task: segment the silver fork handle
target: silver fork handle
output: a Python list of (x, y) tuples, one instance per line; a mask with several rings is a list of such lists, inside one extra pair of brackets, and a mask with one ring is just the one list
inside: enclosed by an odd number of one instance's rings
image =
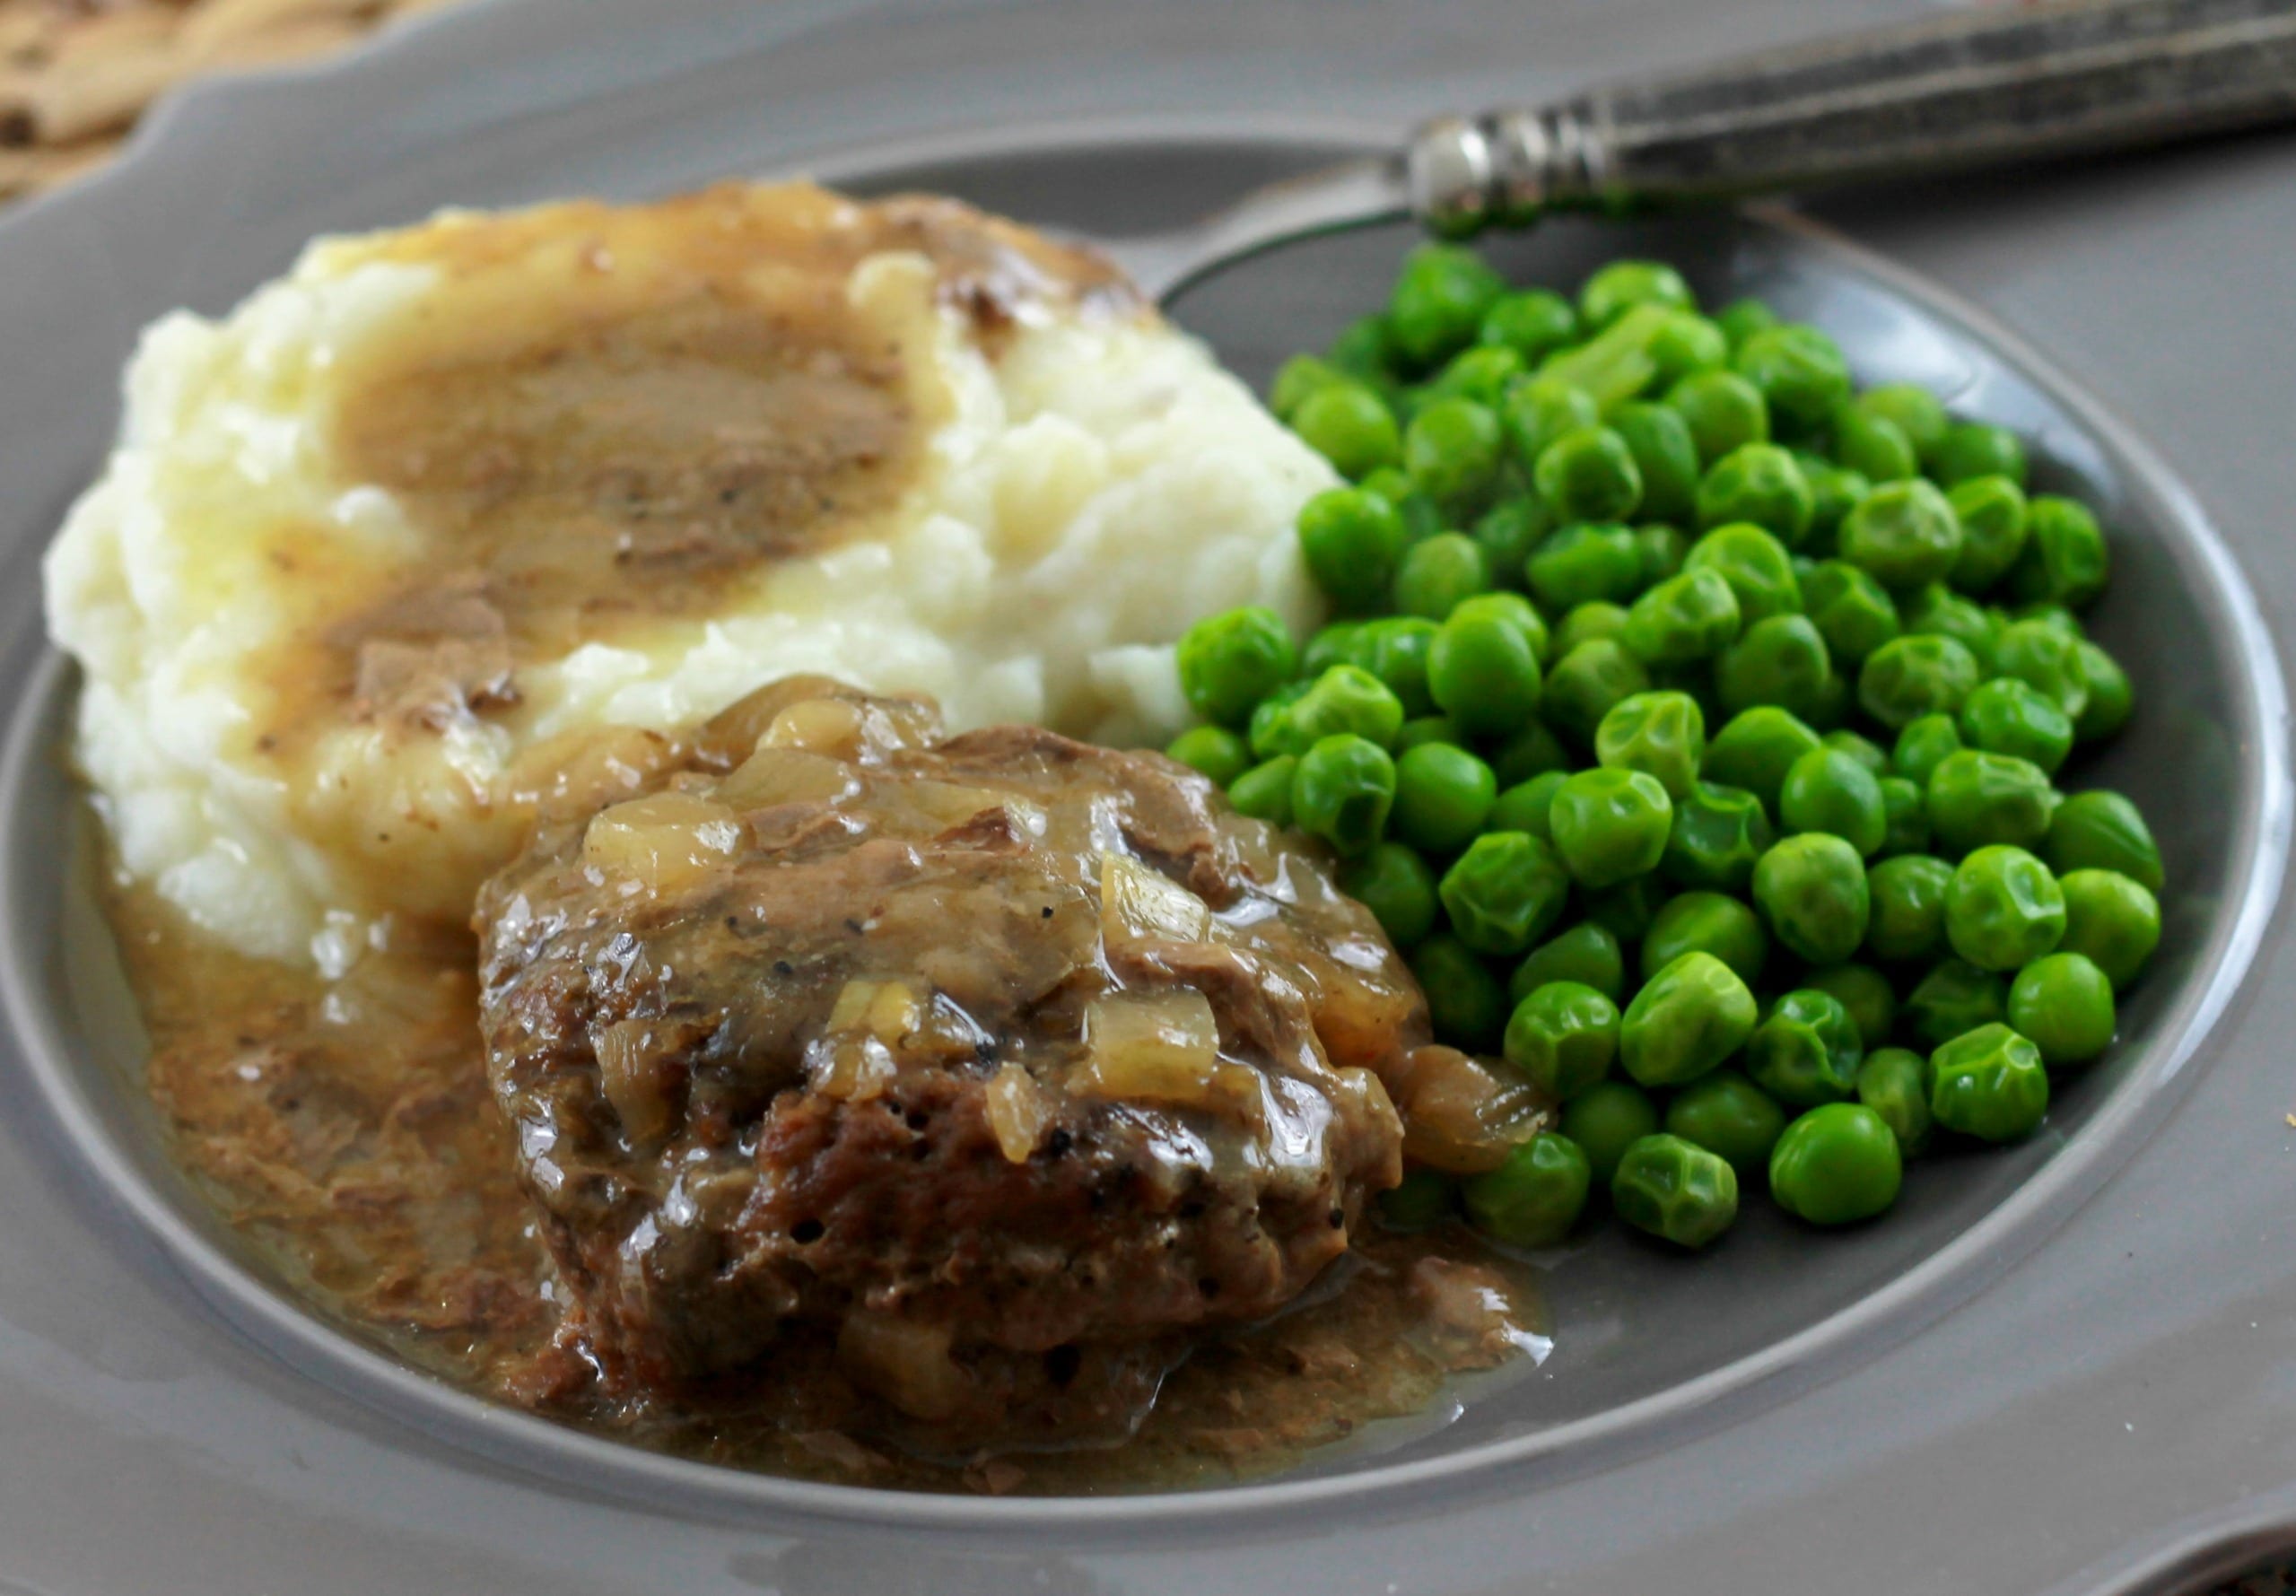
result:
[(1842, 184), (1869, 179), (2159, 143), (2176, 137), (2296, 118), (2296, 0), (2059, 0), (2046, 4), (1988, 6), (1899, 27), (1747, 56), (1681, 74), (1593, 89), (1550, 106), (1428, 122), (1415, 135), (1407, 159), (1413, 208), (1432, 229), (1454, 236), (1566, 208), (1627, 209)]

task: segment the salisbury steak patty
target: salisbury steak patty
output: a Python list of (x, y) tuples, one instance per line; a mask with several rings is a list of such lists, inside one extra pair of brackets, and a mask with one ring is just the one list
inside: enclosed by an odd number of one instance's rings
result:
[(1401, 1132), (1384, 1080), (1402, 1090), (1426, 1028), (1418, 992), (1367, 911), (1336, 893), (1321, 862), (1222, 805), (1205, 779), (1157, 755), (1116, 753), (1018, 726), (939, 739), (932, 711), (806, 677), (755, 694), (679, 746), (638, 798), (549, 824), (478, 900), (489, 1072), (587, 1347), (611, 1391), (671, 1392), (751, 1365), (792, 1327), (833, 1331), (846, 1375), (916, 1418), (951, 1420), (998, 1411), (1028, 1382), (1015, 1366), (1050, 1368), (1054, 1384), (1205, 1325), (1269, 1314), (1345, 1251), (1365, 1196), (1400, 1179)]

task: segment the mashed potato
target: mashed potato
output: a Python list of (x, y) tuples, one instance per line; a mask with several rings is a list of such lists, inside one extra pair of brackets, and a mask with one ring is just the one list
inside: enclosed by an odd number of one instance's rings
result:
[(98, 792), (124, 866), (240, 951), (338, 970), (406, 918), (462, 921), (478, 881), (514, 848), (534, 800), (570, 762), (644, 758), (601, 728), (668, 728), (708, 715), (765, 680), (800, 670), (938, 699), (955, 728), (1018, 719), (1120, 743), (1162, 738), (1183, 720), (1169, 644), (1195, 617), (1235, 604), (1270, 604), (1304, 627), (1314, 605), (1289, 532), (1297, 506), (1331, 475), (1196, 344), (1166, 326), (1093, 260), (939, 201), (859, 205), (799, 186), (725, 188), (646, 208), (572, 204), (500, 216), (453, 214), (402, 232), (323, 241), (220, 323), (178, 313), (151, 328), (127, 373), (124, 432), (101, 478), (74, 509), (46, 564), (50, 631), (83, 667), (76, 755)]

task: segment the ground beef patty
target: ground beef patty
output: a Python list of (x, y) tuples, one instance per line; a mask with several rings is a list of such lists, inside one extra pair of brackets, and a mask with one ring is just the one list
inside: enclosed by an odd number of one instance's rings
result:
[(755, 1365), (789, 1332), (834, 1334), (843, 1374), (917, 1420), (972, 1424), (1100, 1367), (1145, 1391), (1189, 1332), (1281, 1308), (1342, 1252), (1366, 1196), (1400, 1178), (1401, 1131), (1385, 1082), (1405, 1083), (1426, 1029), (1419, 995), (1368, 912), (1334, 890), (1323, 863), (1263, 824), (1232, 814), (1204, 779), (1160, 755), (1113, 752), (1020, 726), (940, 739), (932, 711), (803, 677), (763, 690), (676, 746), (634, 798), (547, 824), (477, 903), (489, 1072), (571, 1303), (571, 1322), (612, 1392), (677, 1392)]

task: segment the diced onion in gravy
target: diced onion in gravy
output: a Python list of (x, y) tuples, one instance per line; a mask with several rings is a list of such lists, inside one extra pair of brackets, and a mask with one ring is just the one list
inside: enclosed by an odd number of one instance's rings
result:
[(860, 791), (860, 781), (852, 770), (836, 759), (796, 748), (768, 747), (761, 749), (717, 784), (715, 800), (738, 809), (755, 810), (787, 804), (836, 803)]
[(966, 1380), (950, 1355), (952, 1336), (947, 1327), (913, 1321), (893, 1313), (861, 1310), (848, 1314), (841, 1328), (837, 1346), (838, 1363), (850, 1380), (912, 1417), (930, 1422), (956, 1417), (966, 1404)]
[(912, 989), (904, 982), (853, 980), (842, 986), (832, 1009), (826, 1030), (832, 1033), (863, 1032), (891, 1047), (915, 1032), (923, 1025), (923, 1008)]
[(1115, 946), (1143, 940), (1201, 941), (1208, 938), (1211, 922), (1210, 910), (1200, 898), (1133, 858), (1112, 851), (1102, 854), (1102, 916), (1104, 938)]
[(1005, 1159), (1013, 1164), (1025, 1164), (1033, 1156), (1051, 1120), (1050, 1107), (1033, 1077), (1021, 1066), (1007, 1060), (989, 1082), (984, 1092), (984, 1109), (989, 1126)]
[(1112, 1100), (1207, 1109), (1256, 1119), (1262, 1105), (1256, 1071), (1219, 1059), (1217, 1021), (1208, 999), (1193, 989), (1177, 988), (1154, 992), (1122, 991), (1095, 999), (1086, 1011), (1087, 1061), (1069, 1083), (1081, 1095)]
[(721, 804), (685, 793), (666, 790), (606, 808), (590, 820), (583, 840), (584, 861), (656, 894), (675, 894), (698, 882), (729, 860), (741, 845), (745, 832), (738, 815)]
[(1410, 1053), (1394, 1102), (1403, 1119), (1405, 1156), (1449, 1173), (1472, 1174), (1497, 1168), (1515, 1147), (1528, 1141), (1546, 1124), (1549, 1108), (1540, 1094), (1524, 1080), (1509, 1078), (1456, 1049), (1430, 1043)]
[(601, 1088), (633, 1144), (643, 1146), (656, 1142), (670, 1129), (671, 1107), (653, 1043), (654, 1022), (633, 1018), (598, 1028), (591, 1038), (599, 1067)]

